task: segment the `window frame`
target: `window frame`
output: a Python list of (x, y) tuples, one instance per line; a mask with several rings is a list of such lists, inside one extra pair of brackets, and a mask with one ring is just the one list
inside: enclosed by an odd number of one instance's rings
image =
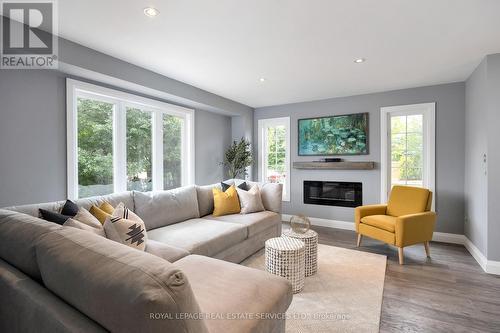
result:
[(153, 191), (163, 190), (163, 115), (166, 114), (182, 118), (185, 124), (182, 131), (181, 164), (182, 186), (194, 184), (195, 160), (194, 161), (195, 146), (194, 129), (195, 113), (193, 109), (183, 107), (155, 100), (77, 80), (67, 78), (66, 82), (67, 132), (67, 195), (69, 199), (75, 200), (79, 198), (78, 179), (78, 117), (77, 102), (78, 98), (85, 98), (113, 104), (113, 181), (114, 193), (127, 191), (126, 108), (137, 108), (152, 113), (152, 169)]
[(281, 117), (277, 118), (258, 119), (258, 156), (259, 160), (258, 167), (258, 178), (260, 182), (265, 182), (267, 178), (265, 173), (267, 162), (267, 130), (269, 127), (284, 126), (286, 134), (285, 135), (285, 165), (287, 177), (286, 181), (284, 185), (284, 189), (282, 201), (290, 202), (291, 167), (290, 166), (290, 117)]
[[(435, 140), (436, 103), (424, 103), (386, 107), (381, 107), (381, 187), (381, 203), (387, 202), (390, 190), (391, 154), (390, 121), (392, 116), (407, 116), (419, 114), (423, 114), (423, 155), (424, 159), (423, 164), (423, 186), (435, 193), (435, 165), (436, 159), (435, 154), (436, 144)], [(435, 210), (435, 200), (433, 200), (432, 209)]]

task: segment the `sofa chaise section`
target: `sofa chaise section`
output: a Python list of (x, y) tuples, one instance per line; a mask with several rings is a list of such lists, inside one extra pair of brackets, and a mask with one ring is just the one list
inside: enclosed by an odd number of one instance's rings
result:
[(252, 237), (265, 230), (271, 228), (282, 225), (281, 215), (277, 213), (270, 211), (264, 211), (260, 212), (246, 214), (234, 214), (222, 216), (217, 216), (209, 215), (202, 218), (216, 221), (230, 223), (239, 225), (244, 226), (248, 229), (248, 237)]
[(148, 231), (148, 239), (154, 240), (186, 250), (192, 254), (196, 254), (208, 256), (213, 256), (222, 251), (243, 241), (247, 238), (247, 230), (246, 226), (236, 224), (197, 218), (169, 225)]
[[(235, 320), (231, 317), (222, 319), (216, 318), (205, 321), (210, 332), (235, 332), (242, 333), (265, 332), (284, 332), (285, 324), (284, 315), (292, 300), (292, 291), (290, 283), (286, 280), (266, 272), (227, 262), (195, 255), (191, 255), (178, 261), (174, 264), (189, 276), (191, 287), (196, 295), (202, 312), (227, 315), (238, 314), (253, 316), (247, 319)], [(269, 318), (256, 318), (256, 316), (266, 314)]]

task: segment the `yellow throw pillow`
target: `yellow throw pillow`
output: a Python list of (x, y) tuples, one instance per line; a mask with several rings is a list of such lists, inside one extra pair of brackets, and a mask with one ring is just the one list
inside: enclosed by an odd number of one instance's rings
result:
[(93, 216), (97, 218), (102, 225), (103, 225), (108, 217), (111, 217), (111, 214), (107, 213), (103, 210), (101, 208), (97, 207), (94, 205), (92, 205), (89, 211)]
[(104, 202), (99, 206), (99, 210), (100, 209), (105, 212), (109, 214), (113, 214), (113, 213), (115, 209), (109, 202)]
[(213, 216), (219, 216), (231, 214), (236, 214), (240, 212), (240, 204), (236, 188), (233, 184), (224, 192), (218, 188), (214, 188), (212, 189), (214, 197), (214, 207)]

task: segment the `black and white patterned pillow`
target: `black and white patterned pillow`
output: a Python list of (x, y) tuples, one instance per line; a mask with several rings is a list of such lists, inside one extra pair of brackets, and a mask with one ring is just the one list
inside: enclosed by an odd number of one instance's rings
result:
[(145, 225), (141, 218), (131, 211), (121, 202), (115, 209), (112, 215), (107, 218), (104, 224), (104, 228), (107, 238), (121, 243), (133, 248), (144, 251), (146, 246), (147, 236)]

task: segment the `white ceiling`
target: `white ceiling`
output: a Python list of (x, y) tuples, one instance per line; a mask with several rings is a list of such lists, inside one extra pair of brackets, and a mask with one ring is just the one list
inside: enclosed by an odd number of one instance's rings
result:
[[(443, 83), (465, 80), (485, 55), (500, 52), (500, 0), (189, 0), (61, 0), (59, 4), (59, 31), (61, 36), (110, 55), (250, 106), (257, 107)], [(143, 14), (143, 7), (153, 6), (159, 9), (160, 15), (152, 20)], [(368, 59), (364, 64), (355, 64), (354, 59), (361, 57)], [(258, 79), (262, 77), (267, 79), (263, 84)]]

